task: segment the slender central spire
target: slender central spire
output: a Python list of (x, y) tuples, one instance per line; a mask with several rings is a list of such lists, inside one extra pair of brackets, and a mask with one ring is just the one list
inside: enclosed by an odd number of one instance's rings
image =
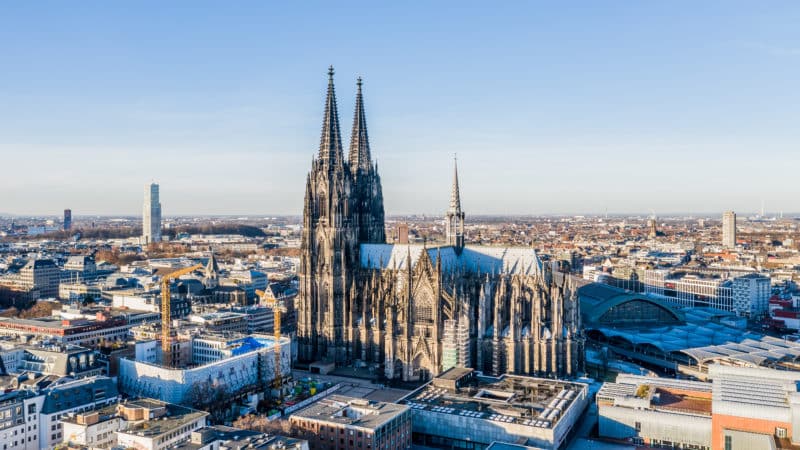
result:
[(457, 164), (457, 160), (454, 154), (454, 171), (451, 195), (450, 206), (445, 216), (446, 236), (446, 240), (448, 244), (454, 246), (456, 252), (460, 254), (464, 246), (464, 223), (465, 215), (461, 208)]
[(354, 117), (349, 154), (349, 160), (351, 169), (355, 174), (360, 169), (366, 172), (370, 171), (371, 167), (371, 157), (367, 129), (366, 119), (362, 93), (362, 80), (360, 76), (357, 80), (357, 93)]
[(457, 163), (457, 159), (454, 154), (454, 171), (453, 182), (451, 192), (450, 207), (449, 212), (456, 213), (461, 213), (461, 208), (460, 195), (458, 177)]
[(332, 165), (341, 163), (343, 158), (343, 151), (341, 141), (337, 106), (336, 101), (333, 78), (334, 72), (333, 66), (330, 66), (328, 72), (329, 79), (321, 137), (319, 152), (319, 158), (324, 162), (328, 162)]

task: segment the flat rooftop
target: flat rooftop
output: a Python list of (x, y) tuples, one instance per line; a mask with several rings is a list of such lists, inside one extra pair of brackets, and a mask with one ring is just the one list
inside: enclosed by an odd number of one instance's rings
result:
[(172, 450), (197, 450), (209, 447), (210, 442), (221, 441), (221, 448), (235, 450), (243, 449), (264, 450), (284, 449), (289, 450), (303, 448), (304, 440), (259, 432), (234, 428), (221, 425), (215, 425), (198, 429), (193, 432), (190, 440), (171, 447)]
[(78, 419), (81, 417), (85, 418), (94, 414), (98, 415), (97, 423), (107, 421), (116, 417), (117, 415), (117, 403), (112, 403), (112, 404), (100, 406), (82, 413), (68, 413), (60, 419), (63, 422), (75, 424), (84, 424), (86, 423), (85, 419)]
[(177, 405), (149, 399), (130, 401), (124, 405), (129, 408), (136, 408), (155, 409), (161, 407), (166, 407), (166, 415), (159, 418), (134, 422), (128, 422), (128, 426), (124, 429), (119, 431), (121, 433), (152, 437), (167, 433), (177, 429), (198, 419), (208, 415), (208, 413)]
[(711, 416), (712, 412), (712, 400), (710, 396), (699, 396), (694, 393), (661, 387), (657, 387), (655, 391), (659, 398), (653, 402), (656, 410), (669, 410), (679, 412), (687, 412), (704, 415)]
[[(505, 375), (499, 378), (476, 376), (472, 369), (450, 369), (426, 385), (413, 392), (400, 401), (415, 410), (462, 416), (470, 418), (542, 428), (552, 428), (556, 425), (564, 413), (587, 388), (586, 384), (557, 380), (509, 375)], [(440, 380), (453, 381), (453, 378), (460, 375), (462, 379), (457, 389), (444, 387)]]
[(339, 395), (331, 395), (314, 403), (306, 408), (292, 414), (292, 417), (296, 417), (324, 422), (371, 429), (376, 429), (408, 410), (408, 406), (398, 404), (372, 401)]
[(619, 375), (616, 383), (605, 382), (597, 394), (597, 401), (599, 405), (604, 405), (640, 409), (658, 410), (670, 412), (712, 416), (712, 388), (710, 383), (650, 377)]

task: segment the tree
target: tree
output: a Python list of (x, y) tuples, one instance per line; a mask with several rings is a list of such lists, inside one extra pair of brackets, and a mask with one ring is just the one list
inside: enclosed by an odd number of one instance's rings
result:
[(213, 421), (217, 422), (221, 422), (224, 418), (227, 408), (230, 408), (229, 399), (231, 394), (227, 385), (223, 383), (214, 383), (209, 380), (208, 381), (194, 382), (185, 395), (184, 402), (193, 408), (206, 411), (210, 413)]

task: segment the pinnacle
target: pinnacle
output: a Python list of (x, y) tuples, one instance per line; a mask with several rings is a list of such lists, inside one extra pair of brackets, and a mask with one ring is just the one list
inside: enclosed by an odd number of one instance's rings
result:
[(451, 193), (450, 207), (449, 212), (456, 213), (460, 213), (461, 211), (460, 195), (458, 177), (457, 160), (454, 156), (454, 171), (453, 182), (452, 186)]
[(349, 153), (349, 160), (351, 169), (355, 174), (360, 169), (366, 172), (371, 171), (371, 158), (367, 128), (365, 111), (362, 92), (362, 80), (360, 76), (357, 80), (357, 93), (352, 132), (351, 133), (351, 141)]
[(328, 72), (329, 79), (325, 107), (319, 152), (319, 159), (324, 162), (328, 162), (332, 165), (342, 162), (343, 156), (338, 115), (333, 78), (334, 73), (333, 66), (330, 66)]

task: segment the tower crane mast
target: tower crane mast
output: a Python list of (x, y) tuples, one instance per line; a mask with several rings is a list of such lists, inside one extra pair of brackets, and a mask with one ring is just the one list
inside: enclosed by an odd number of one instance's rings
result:
[(193, 272), (203, 267), (200, 263), (192, 266), (176, 270), (163, 276), (161, 282), (161, 305), (162, 359), (162, 364), (166, 366), (172, 366), (172, 361), (171, 353), (172, 347), (171, 312), (171, 298), (170, 285), (171, 281), (185, 275)]
[(258, 289), (256, 293), (264, 305), (269, 306), (273, 309), (274, 317), (273, 333), (275, 341), (275, 372), (273, 382), (273, 387), (277, 389), (280, 393), (281, 398), (283, 397), (282, 386), (283, 383), (281, 369), (281, 348), (280, 344), (281, 334), (281, 315), (286, 312), (286, 308), (284, 302)]

